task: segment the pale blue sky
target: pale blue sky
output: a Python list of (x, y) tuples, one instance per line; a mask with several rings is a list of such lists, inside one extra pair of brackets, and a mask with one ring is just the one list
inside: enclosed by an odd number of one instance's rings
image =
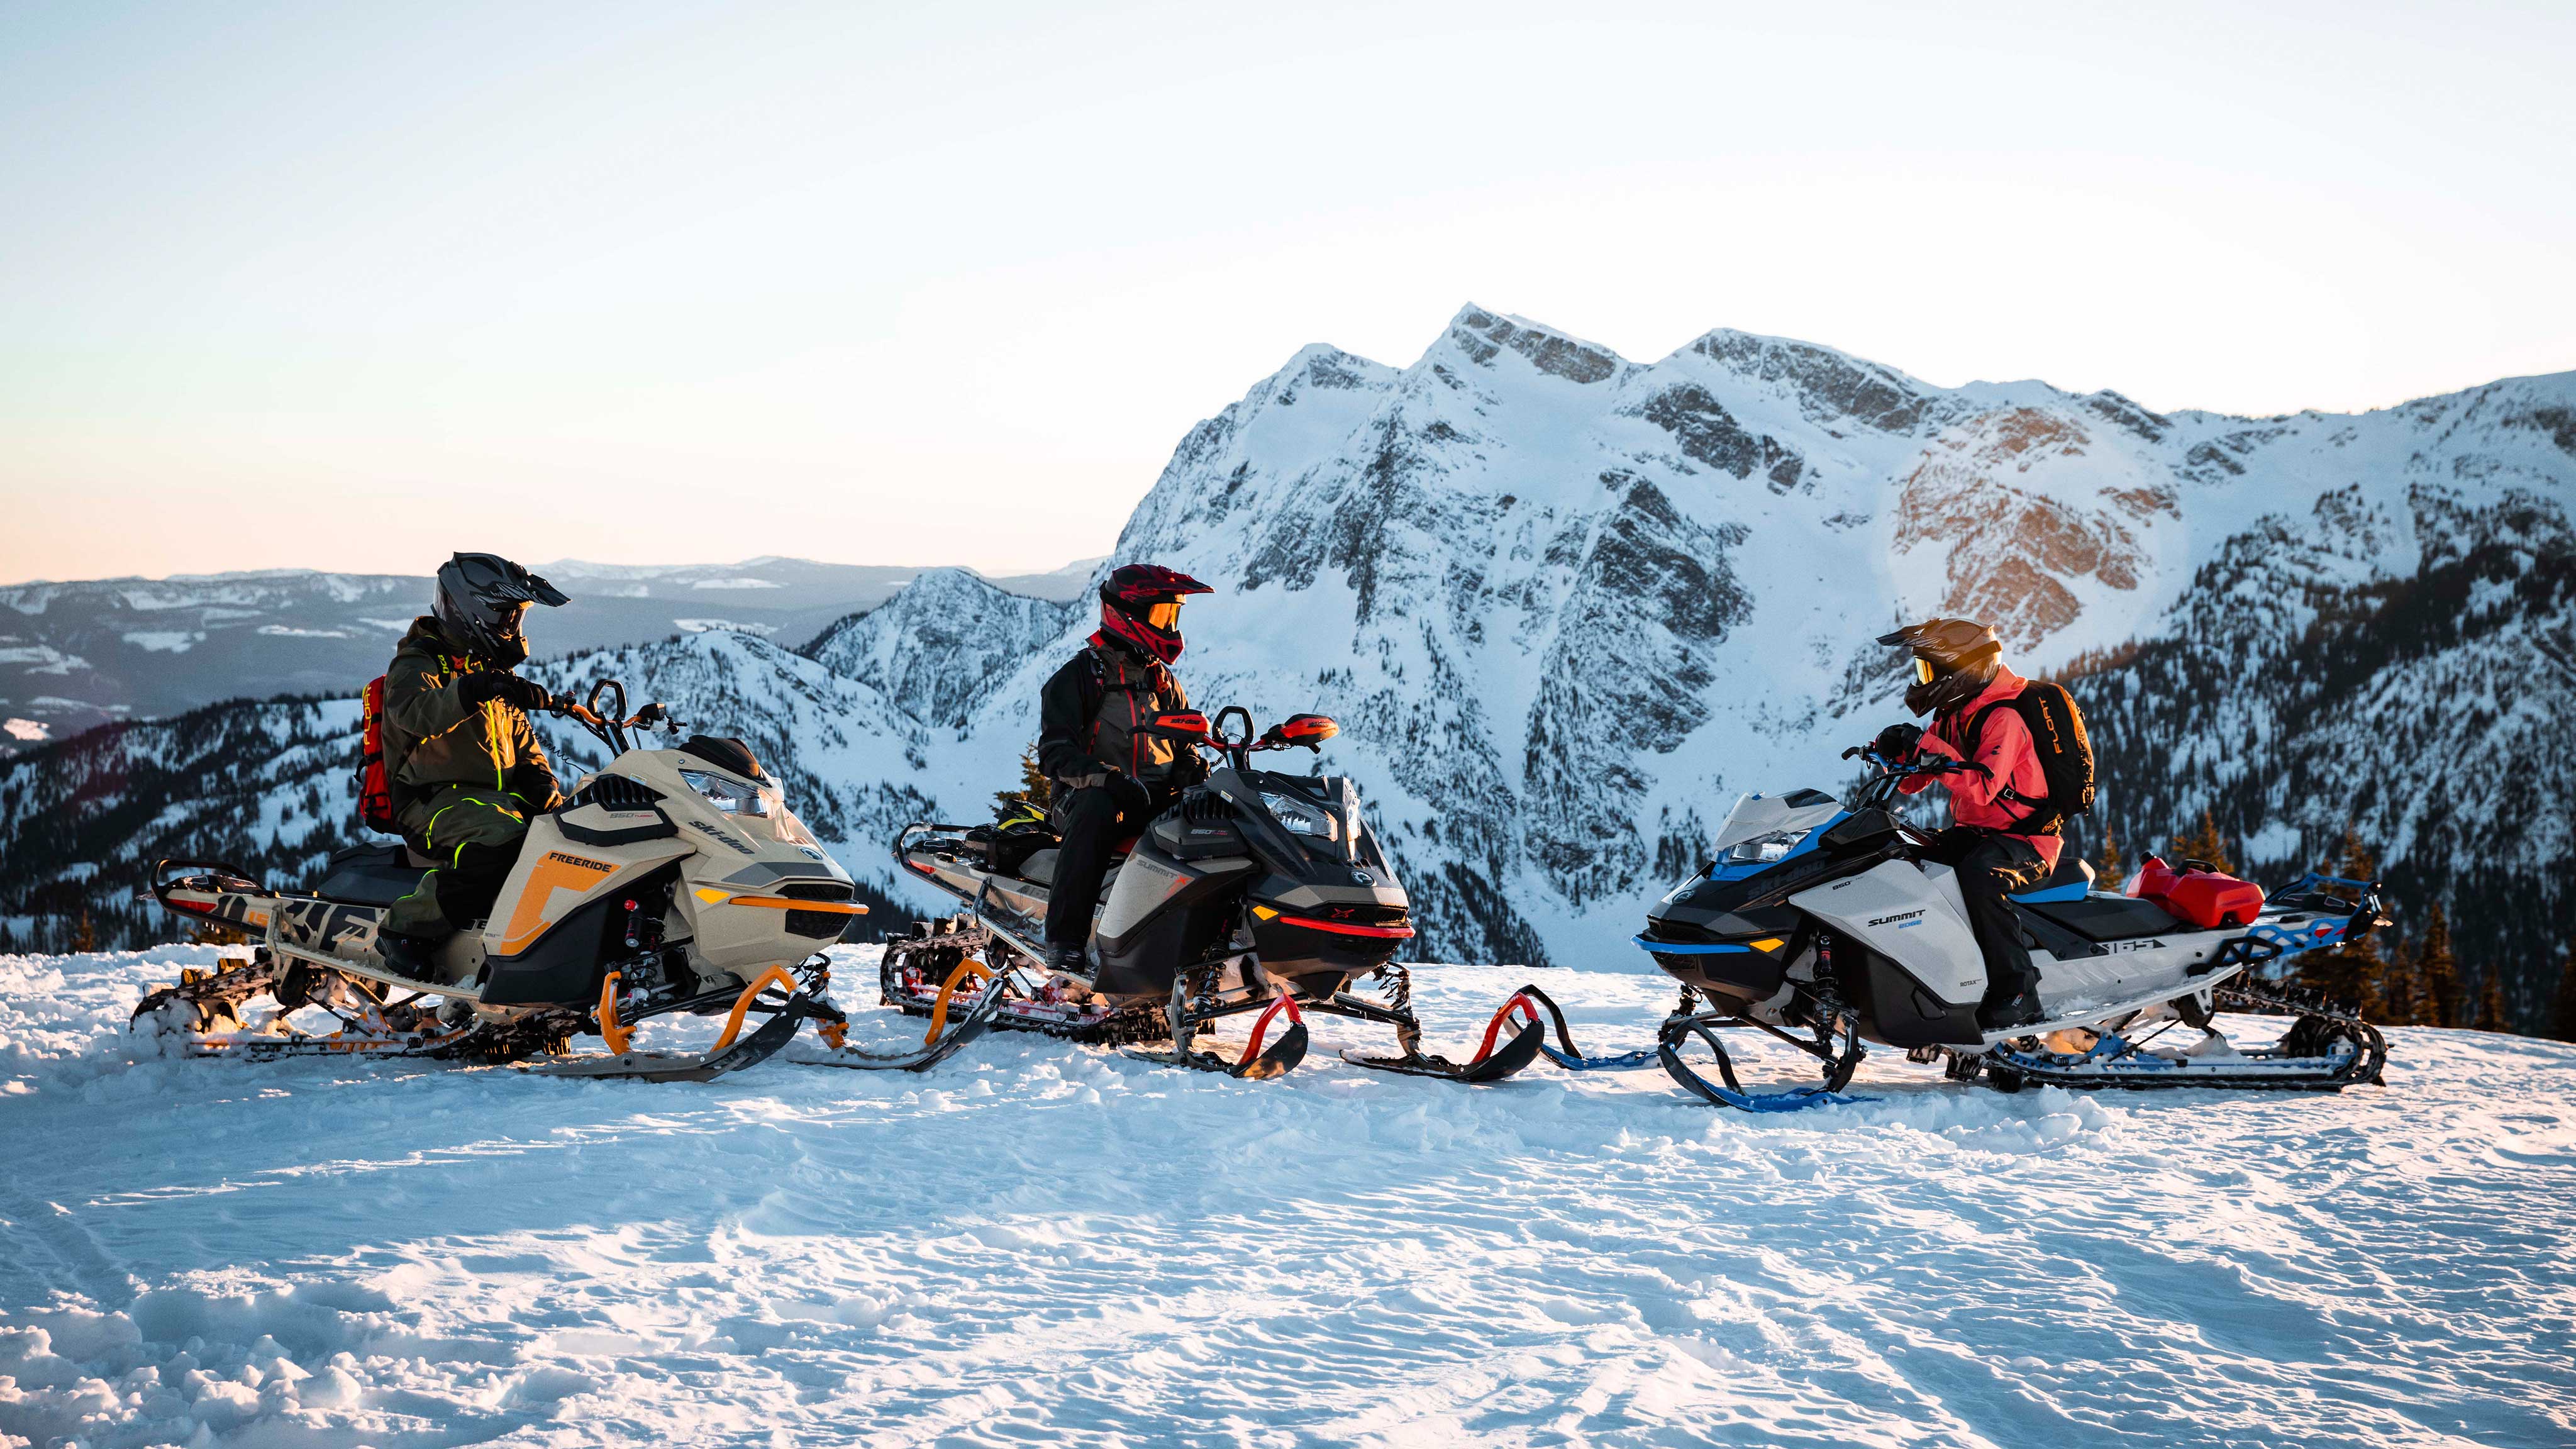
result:
[(1312, 340), (1406, 363), (1469, 298), (1650, 358), (1720, 324), (1826, 342), (1942, 382), (2035, 376), (2176, 409), (2358, 408), (2576, 363), (2576, 6), (1713, 5), (262, 6), (0, 7), (0, 580), (294, 565), (420, 571), (457, 547), (620, 561), (719, 561), (766, 553), (1020, 570), (1103, 552), (1184, 431)]

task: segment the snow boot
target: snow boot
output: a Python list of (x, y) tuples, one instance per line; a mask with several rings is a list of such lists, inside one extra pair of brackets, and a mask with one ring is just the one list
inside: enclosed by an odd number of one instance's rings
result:
[(2044, 1009), (2035, 993), (2026, 989), (2012, 995), (1988, 997), (1979, 1007), (1976, 1017), (1980, 1028), (1987, 1031), (2005, 1030), (2039, 1021), (2044, 1018)]
[(413, 980), (433, 984), (439, 983), (438, 958), (441, 941), (380, 929), (375, 940), (376, 953), (389, 970)]

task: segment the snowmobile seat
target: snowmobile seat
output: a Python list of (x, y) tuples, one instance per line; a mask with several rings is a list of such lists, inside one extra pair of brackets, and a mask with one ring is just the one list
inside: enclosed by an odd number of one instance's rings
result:
[[(1016, 873), (1021, 879), (1051, 887), (1059, 853), (1056, 848), (1050, 847), (1035, 851), (1022, 862)], [(1127, 836), (1113, 846), (1111, 861), (1103, 880), (1104, 892), (1109, 882), (1114, 881), (1117, 872), (1139, 837)]]
[(2071, 854), (2063, 854), (2051, 874), (2039, 887), (2013, 895), (2012, 900), (2026, 904), (2046, 902), (2081, 902), (2088, 895), (2096, 879), (2096, 873), (2090, 862)]
[(316, 894), (326, 899), (351, 904), (385, 907), (413, 891), (427, 872), (429, 863), (406, 845), (360, 845), (334, 853)]
[(2016, 899), (2019, 908), (2097, 943), (2197, 930), (2151, 902), (2139, 898), (2102, 896), (2067, 900), (2047, 899), (2035, 901)]

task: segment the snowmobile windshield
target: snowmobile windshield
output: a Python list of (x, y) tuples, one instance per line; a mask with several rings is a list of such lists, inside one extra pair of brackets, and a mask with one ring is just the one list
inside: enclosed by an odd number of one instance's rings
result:
[(1736, 863), (1765, 862), (1783, 858), (1808, 832), (1834, 819), (1842, 810), (1841, 802), (1827, 793), (1809, 788), (1778, 796), (1751, 794), (1740, 796), (1711, 843), (1712, 854)]

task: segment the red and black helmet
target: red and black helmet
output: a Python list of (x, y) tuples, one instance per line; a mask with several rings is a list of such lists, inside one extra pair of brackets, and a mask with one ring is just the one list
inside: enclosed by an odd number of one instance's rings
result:
[[(1177, 627), (1178, 603), (1187, 595), (1215, 592), (1212, 587), (1177, 571), (1150, 564), (1128, 564), (1113, 571), (1100, 587), (1103, 633), (1167, 665), (1179, 657), (1184, 643)], [(1157, 622), (1158, 606), (1173, 605)]]

